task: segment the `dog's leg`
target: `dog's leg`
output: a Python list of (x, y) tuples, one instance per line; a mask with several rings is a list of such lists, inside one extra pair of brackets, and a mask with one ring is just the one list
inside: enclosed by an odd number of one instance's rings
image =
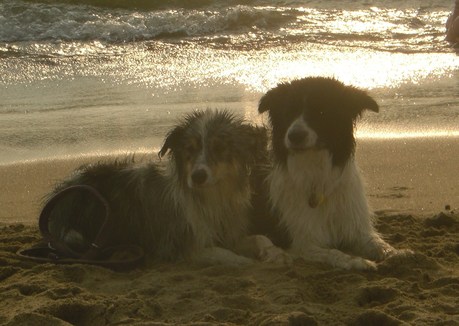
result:
[(364, 257), (374, 261), (381, 261), (392, 254), (395, 250), (391, 245), (386, 242), (375, 232), (368, 235), (366, 238), (362, 239), (357, 250), (356, 254), (360, 254)]
[(261, 235), (254, 235), (243, 238), (236, 246), (235, 251), (241, 255), (266, 262), (271, 262), (279, 264), (291, 264), (293, 260), (292, 260), (291, 256), (282, 249), (274, 245), (270, 239), (265, 236)]
[(413, 251), (406, 249), (396, 249), (388, 243), (384, 241), (378, 233), (374, 232), (368, 236), (368, 238), (364, 239), (360, 245), (359, 252), (361, 252), (362, 256), (371, 260), (379, 262), (391, 256), (396, 255), (408, 255), (413, 254)]
[(218, 247), (209, 247), (201, 250), (193, 255), (192, 260), (198, 263), (209, 265), (222, 265), (241, 266), (245, 266), (253, 263), (252, 259), (239, 255), (234, 252), (224, 248)]
[(341, 251), (337, 249), (331, 249), (323, 248), (316, 246), (309, 246), (301, 250), (301, 257), (309, 261), (321, 262), (326, 263), (335, 267), (341, 268), (349, 270), (351, 269), (362, 270), (377, 270), (376, 263), (370, 260), (360, 257), (352, 256)]

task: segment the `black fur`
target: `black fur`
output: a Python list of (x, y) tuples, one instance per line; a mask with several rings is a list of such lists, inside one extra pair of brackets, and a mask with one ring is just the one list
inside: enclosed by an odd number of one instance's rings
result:
[[(286, 249), (290, 247), (291, 243), (291, 238), (288, 232), (284, 226), (280, 224), (280, 214), (270, 205), (269, 186), (267, 179), (270, 170), (269, 165), (265, 165), (253, 170), (251, 177), (252, 191), (252, 199), (251, 197), (252, 206), (251, 221), (249, 233), (263, 235), (269, 238), (275, 246)], [(270, 161), (269, 160), (268, 156), (265, 161), (266, 162)]]
[[(161, 260), (171, 260), (187, 256), (192, 246), (192, 235), (185, 221), (171, 200), (164, 195), (170, 181), (159, 166), (151, 163), (139, 166), (131, 162), (112, 162), (85, 166), (80, 169), (76, 176), (62, 183), (53, 193), (72, 185), (81, 184), (93, 186), (108, 200), (110, 207), (110, 219), (108, 223), (110, 238), (106, 245), (133, 244), (140, 245), (148, 253)], [(87, 193), (72, 192), (65, 196), (54, 208), (51, 215), (50, 232), (61, 237), (65, 237), (67, 232), (73, 230), (83, 235), (84, 243), (77, 239), (65, 238), (69, 245), (81, 251), (86, 250), (90, 243), (90, 239), (94, 239), (101, 228), (104, 212), (102, 207)]]
[(342, 166), (353, 155), (355, 148), (355, 141), (353, 131), (356, 119), (366, 109), (378, 112), (379, 108), (377, 103), (363, 91), (351, 86), (347, 86), (333, 78), (309, 77), (287, 83), (283, 83), (270, 90), (261, 98), (258, 109), (260, 113), (269, 111), (269, 116), (272, 127), (272, 144), (275, 161), (285, 165), (288, 153), (283, 141), (286, 131), (294, 119), (301, 115), (318, 134), (321, 145), (333, 153), (333, 165)]
[[(219, 203), (209, 202), (205, 191), (213, 192), (213, 188), (208, 189), (190, 188), (187, 184), (186, 164), (192, 162), (202, 149), (200, 125), (204, 124), (207, 141), (204, 145), (210, 153), (208, 160), (218, 162), (231, 162), (240, 169), (238, 180), (222, 180), (235, 185), (233, 191), (245, 191), (249, 185), (251, 172), (266, 156), (267, 137), (264, 128), (254, 127), (226, 111), (221, 111), (209, 114), (200, 110), (189, 115), (169, 133), (159, 153), (160, 158), (170, 152), (170, 159), (164, 165), (152, 163), (138, 165), (128, 160), (84, 166), (77, 171), (74, 176), (65, 181), (54, 190), (52, 195), (69, 186), (77, 184), (92, 185), (108, 200), (111, 210), (109, 225), (110, 239), (107, 245), (130, 244), (140, 245), (154, 258), (160, 260), (174, 260), (188, 256), (195, 246), (195, 235), (185, 215), (188, 209), (180, 199), (191, 195), (193, 205), (213, 205), (218, 208)], [(84, 250), (100, 229), (103, 210), (89, 194), (71, 192), (54, 207), (51, 217), (50, 230), (53, 234), (66, 240), (68, 244), (79, 250)], [(84, 240), (68, 237), (70, 231), (75, 231), (83, 236)], [(228, 248), (224, 234), (219, 234), (222, 243), (215, 243)], [(232, 201), (232, 195), (221, 199), (221, 204)], [(249, 216), (250, 205), (244, 208)], [(221, 187), (220, 183), (209, 187)], [(226, 216), (229, 220), (234, 216)]]

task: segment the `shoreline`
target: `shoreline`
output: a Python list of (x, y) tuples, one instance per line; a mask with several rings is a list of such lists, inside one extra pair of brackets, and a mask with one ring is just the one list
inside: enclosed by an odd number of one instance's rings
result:
[[(413, 212), (424, 215), (437, 213), (449, 206), (451, 210), (459, 211), (459, 177), (456, 173), (459, 154), (459, 137), (439, 138), (371, 139), (364, 138), (357, 139), (356, 159), (366, 183), (367, 196), (374, 211)], [(125, 156), (120, 153), (115, 154), (85, 155), (78, 157), (31, 161), (5, 165), (0, 165), (0, 178), (5, 186), (4, 191), (0, 193), (0, 205), (3, 209), (0, 214), (0, 224), (17, 223), (35, 224), (45, 195), (51, 190), (54, 185), (67, 176), (76, 168), (83, 164), (111, 159)], [(150, 152), (135, 153), (142, 159), (148, 159)], [(151, 159), (157, 160), (156, 155), (152, 152)]]

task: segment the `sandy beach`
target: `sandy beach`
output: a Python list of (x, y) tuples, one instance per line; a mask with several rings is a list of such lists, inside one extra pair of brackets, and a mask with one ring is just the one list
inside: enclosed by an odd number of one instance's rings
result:
[[(459, 325), (459, 55), (445, 40), (445, 23), (451, 12), (453, 0), (408, 1), (366, 0), (317, 1), (215, 0), (134, 1), (66, 0), (1, 0), (0, 5), (0, 131), (0, 325), (332, 325)], [(309, 76), (334, 77), (346, 84), (367, 90), (380, 106), (380, 114), (367, 113), (358, 124), (357, 160), (367, 185), (367, 195), (375, 214), (376, 226), (385, 239), (396, 248), (410, 248), (414, 255), (388, 258), (373, 272), (344, 271), (298, 259), (288, 266), (257, 262), (246, 266), (205, 265), (194, 263), (157, 264), (149, 261), (133, 270), (118, 272), (96, 266), (39, 264), (22, 259), (15, 253), (40, 241), (37, 222), (45, 194), (80, 164), (113, 158), (126, 150), (156, 161), (157, 154), (147, 152), (160, 146), (164, 136), (182, 115), (197, 109), (228, 109), (259, 125), (269, 120), (257, 113), (259, 98), (278, 83)]]
[(359, 139), (357, 150), (357, 158), (367, 183), (367, 192), (372, 206), (376, 212), (377, 228), (395, 248), (410, 248), (416, 252), (412, 256), (390, 258), (380, 264), (376, 272), (343, 271), (297, 259), (292, 266), (282, 266), (265, 263), (257, 263), (247, 266), (211, 266), (188, 263), (166, 264), (152, 264), (147, 261), (145, 265), (129, 272), (116, 272), (97, 266), (39, 264), (19, 259), (15, 253), (18, 249), (32, 245), (40, 239), (36, 223), (42, 198), (54, 184), (83, 162), (101, 159), (89, 158), (30, 162), (0, 167), (0, 177), (4, 185), (0, 197), (1, 212), (0, 273), (0, 325), (164, 325), (168, 324), (223, 325), (459, 325), (459, 194), (457, 168), (459, 153), (459, 139), (454, 138), (410, 139)]

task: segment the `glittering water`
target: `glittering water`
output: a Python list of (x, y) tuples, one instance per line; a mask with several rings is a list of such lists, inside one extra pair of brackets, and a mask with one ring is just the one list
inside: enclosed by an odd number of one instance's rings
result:
[(444, 40), (444, 24), (450, 9), (450, 1), (326, 1), (260, 1), (226, 1), (177, 1), (173, 2), (137, 1), (134, 8), (129, 1), (119, 1), (123, 8), (104, 6), (92, 6), (90, 1), (45, 2), (14, 0), (4, 0), (0, 7), (0, 163), (59, 155), (81, 155), (92, 151), (147, 150), (159, 145), (164, 134), (182, 113), (199, 108), (229, 108), (256, 122), (264, 122), (256, 113), (257, 101), (264, 92), (279, 82), (312, 75), (331, 76), (369, 91), (381, 105), (381, 114), (368, 114), (358, 127), (359, 137), (459, 136), (459, 58)]

